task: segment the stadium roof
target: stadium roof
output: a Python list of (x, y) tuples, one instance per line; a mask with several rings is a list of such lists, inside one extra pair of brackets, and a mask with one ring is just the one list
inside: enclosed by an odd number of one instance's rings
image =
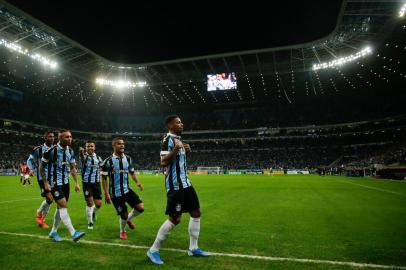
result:
[[(71, 90), (78, 87), (85, 92), (74, 93), (82, 102), (103, 103), (110, 105), (115, 98), (112, 90), (95, 85), (95, 78), (100, 77), (107, 80), (130, 80), (136, 82), (145, 82), (147, 86), (141, 95), (137, 88), (120, 95), (121, 105), (135, 106), (140, 97), (146, 106), (150, 103), (165, 104), (171, 106), (186, 103), (194, 104), (217, 103), (248, 102), (276, 97), (283, 98), (290, 102), (297, 93), (297, 88), (303, 88), (302, 94), (307, 96), (311, 92), (324, 92), (315, 64), (327, 63), (345, 56), (353, 57), (368, 48), (372, 51), (383, 45), (382, 43), (393, 30), (398, 22), (398, 13), (403, 1), (373, 0), (351, 0), (343, 2), (335, 29), (327, 36), (311, 42), (286, 46), (195, 57), (148, 63), (128, 65), (110, 61), (53, 29), (17, 8), (0, 0), (0, 37), (23, 46), (33, 52), (39, 52), (56, 61), (60, 70), (69, 75)], [(214, 92), (206, 92), (206, 75), (223, 72), (236, 72), (239, 87), (236, 91)], [(336, 69), (337, 76), (344, 76), (349, 86), (355, 86), (340, 71)], [(294, 86), (295, 79), (300, 81), (300, 86)]]

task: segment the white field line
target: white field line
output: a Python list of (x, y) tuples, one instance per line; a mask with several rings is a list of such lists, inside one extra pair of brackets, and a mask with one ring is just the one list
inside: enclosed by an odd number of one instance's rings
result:
[[(406, 266), (386, 265), (365, 263), (342, 261), (325, 260), (311, 259), (302, 258), (286, 257), (280, 257), (262, 256), (242, 254), (226, 253), (211, 252), (210, 254), (213, 256), (225, 257), (240, 258), (269, 261), (293, 262), (307, 264), (316, 264), (339, 265), (361, 268), (388, 269), (395, 269), (406, 270)], [(139, 246), (135, 245), (105, 242), (84, 240), (80, 240), (80, 243), (95, 245), (108, 246), (123, 247), (127, 248), (147, 250), (150, 247), (144, 246)], [(0, 234), (5, 235), (24, 237), (28, 237), (42, 239), (46, 239), (51, 241), (48, 236), (29, 234), (0, 231)], [(187, 250), (168, 248), (163, 248), (160, 250), (182, 253), (187, 253)], [(63, 241), (71, 241), (73, 240), (63, 239)]]
[(29, 198), (25, 199), (13, 200), (4, 201), (0, 201), (0, 204), (10, 203), (23, 201), (34, 200), (40, 200), (40, 198), (38, 197), (34, 198)]
[(344, 181), (339, 180), (337, 181), (342, 182), (358, 186), (363, 187), (369, 189), (375, 190), (388, 193), (393, 194), (404, 197), (406, 197), (406, 194), (396, 192), (388, 190), (375, 187), (373, 187), (352, 182), (344, 180)]

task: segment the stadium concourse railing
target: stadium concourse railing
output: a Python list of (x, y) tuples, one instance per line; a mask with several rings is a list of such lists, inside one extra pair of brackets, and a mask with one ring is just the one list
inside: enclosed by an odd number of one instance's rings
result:
[[(189, 141), (232, 140), (252, 140), (260, 138), (272, 138), (276, 139), (285, 138), (301, 138), (314, 136), (323, 137), (334, 135), (366, 134), (364, 132), (379, 132), (394, 129), (402, 129), (406, 128), (406, 114), (400, 116), (383, 118), (377, 120), (353, 122), (327, 125), (312, 125), (292, 127), (261, 127), (249, 129), (215, 130), (203, 130), (187, 131), (183, 132), (183, 137)], [(160, 142), (163, 136), (164, 132), (147, 133), (135, 132), (100, 132), (77, 130), (71, 130), (75, 139), (80, 140), (92, 139), (101, 142), (106, 142), (117, 136), (121, 136), (131, 142), (146, 143)], [(60, 128), (30, 123), (16, 120), (0, 118), (0, 129), (4, 131), (13, 132), (17, 132), (37, 137), (42, 137), (45, 130), (57, 130)]]

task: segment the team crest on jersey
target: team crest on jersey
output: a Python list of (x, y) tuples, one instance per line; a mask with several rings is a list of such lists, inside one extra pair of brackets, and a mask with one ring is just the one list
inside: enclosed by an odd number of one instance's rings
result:
[(118, 212), (122, 212), (122, 207), (120, 206), (117, 208)]
[(181, 210), (181, 204), (177, 204), (175, 210), (178, 212), (182, 211)]
[(55, 191), (54, 193), (55, 197), (58, 197), (60, 195), (58, 191)]
[(85, 195), (89, 195), (89, 193), (87, 189), (85, 192)]

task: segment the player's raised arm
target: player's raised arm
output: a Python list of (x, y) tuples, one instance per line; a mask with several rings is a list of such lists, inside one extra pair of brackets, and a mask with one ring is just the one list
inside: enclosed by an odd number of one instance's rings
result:
[(176, 140), (175, 144), (173, 148), (173, 150), (165, 152), (166, 151), (161, 151), (161, 166), (167, 166), (172, 159), (177, 155), (179, 151), (183, 146), (182, 142), (180, 140)]
[(35, 172), (34, 160), (36, 152), (35, 149), (34, 149), (32, 153), (29, 156), (26, 162), (30, 171), (30, 175), (33, 176), (34, 176)]
[(40, 163), (39, 169), (40, 171), (41, 177), (44, 183), (44, 190), (47, 195), (50, 194), (51, 188), (48, 180), (46, 176), (45, 170), (45, 166), (48, 166), (48, 164), (50, 160), (50, 151), (48, 151), (44, 153)]

